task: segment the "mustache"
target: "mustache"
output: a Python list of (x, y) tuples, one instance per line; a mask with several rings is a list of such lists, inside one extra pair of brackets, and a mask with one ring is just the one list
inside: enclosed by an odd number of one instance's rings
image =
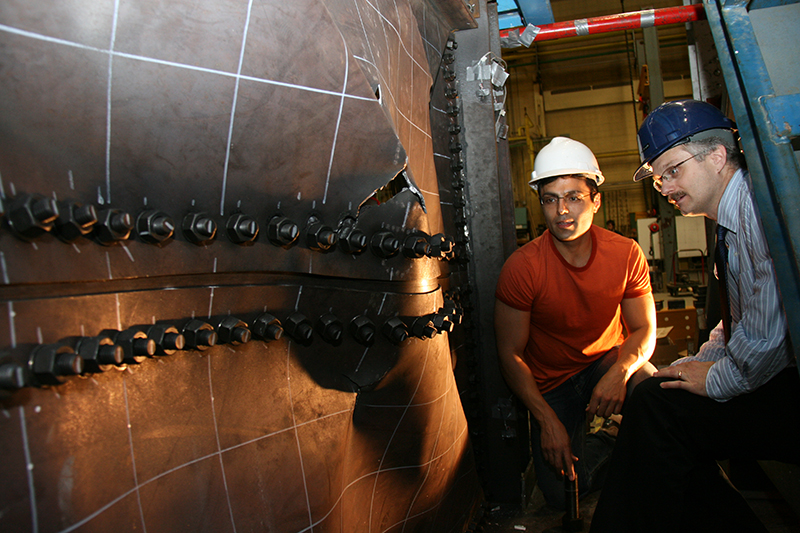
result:
[(686, 194), (682, 191), (678, 191), (668, 195), (667, 198), (669, 202), (674, 203)]

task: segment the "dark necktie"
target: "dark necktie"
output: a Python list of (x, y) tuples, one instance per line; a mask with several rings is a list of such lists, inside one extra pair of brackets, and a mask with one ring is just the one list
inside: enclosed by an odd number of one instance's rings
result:
[(721, 307), (721, 312), (723, 319), (724, 332), (726, 343), (730, 340), (731, 328), (731, 320), (730, 307), (728, 297), (728, 286), (727, 282), (728, 276), (727, 268), (728, 264), (727, 247), (725, 244), (725, 237), (728, 231), (723, 225), (717, 225), (717, 240), (715, 252), (715, 263), (719, 284), (719, 288)]

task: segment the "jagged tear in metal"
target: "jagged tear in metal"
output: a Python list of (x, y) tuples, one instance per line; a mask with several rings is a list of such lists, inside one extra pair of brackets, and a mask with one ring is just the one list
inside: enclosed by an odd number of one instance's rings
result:
[[(462, 1), (384, 0), (119, 1), (75, 0), (69, 2), (6, 0), (0, 8), (0, 175), (4, 214), (0, 237), (4, 326), (0, 328), (0, 480), (0, 529), (7, 531), (463, 531), (481, 498), (447, 335), (423, 329), (402, 342), (390, 325), (414, 329), (413, 320), (447, 307), (442, 287), (451, 266), (425, 246), (433, 233), (452, 233), (452, 169), (440, 65), (451, 30), (475, 26)], [(83, 376), (62, 376), (81, 369), (74, 354), (102, 332), (118, 346), (102, 357), (124, 357), (124, 365), (86, 358)], [(267, 333), (264, 312), (282, 321), (283, 337)], [(398, 176), (406, 183), (389, 195), (375, 194)]]

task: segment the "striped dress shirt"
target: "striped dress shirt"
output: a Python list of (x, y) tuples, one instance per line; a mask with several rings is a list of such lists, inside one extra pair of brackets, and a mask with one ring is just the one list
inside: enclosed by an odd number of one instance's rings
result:
[(788, 343), (787, 325), (781, 302), (774, 269), (758, 215), (755, 208), (745, 171), (736, 171), (723, 194), (718, 209), (718, 223), (729, 230), (725, 240), (728, 251), (728, 294), (732, 323), (730, 339), (726, 346), (722, 321), (712, 330), (708, 340), (694, 357), (679, 359), (676, 363), (691, 361), (714, 361), (706, 377), (706, 390), (709, 397), (723, 401), (755, 390), (793, 362)]

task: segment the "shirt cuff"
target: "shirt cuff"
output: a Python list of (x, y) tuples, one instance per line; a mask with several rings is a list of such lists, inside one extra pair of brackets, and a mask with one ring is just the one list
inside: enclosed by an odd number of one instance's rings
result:
[(723, 402), (729, 400), (743, 391), (731, 390), (730, 384), (733, 380), (732, 376), (726, 376), (725, 373), (730, 373), (729, 369), (730, 363), (729, 359), (726, 357), (715, 362), (710, 368), (706, 377), (706, 392), (709, 397), (718, 401)]

